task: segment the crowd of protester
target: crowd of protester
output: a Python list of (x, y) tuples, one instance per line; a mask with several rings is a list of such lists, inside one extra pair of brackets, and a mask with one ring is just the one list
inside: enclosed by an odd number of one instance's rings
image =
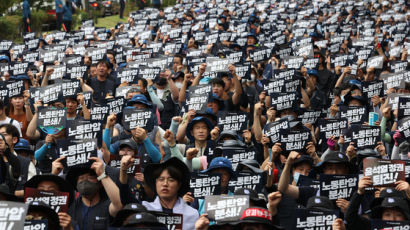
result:
[[(180, 0), (175, 6), (162, 9), (146, 8), (129, 14), (128, 23), (119, 23), (113, 28), (98, 28), (90, 21), (84, 21), (81, 27), (71, 32), (52, 31), (43, 34), (25, 33), (23, 45), (4, 40), (0, 41), (0, 69), (2, 76), (0, 92), (0, 209), (8, 202), (27, 203), (26, 226), (45, 219), (49, 229), (157, 229), (180, 228), (184, 230), (229, 229), (380, 229), (410, 226), (408, 169), (410, 146), (409, 100), (410, 78), (408, 50), (410, 46), (408, 2), (403, 0), (377, 0), (355, 1), (318, 0), (308, 1)], [(67, 196), (67, 209), (58, 209), (49, 201), (62, 194)], [(205, 188), (215, 177), (217, 182), (210, 191)]]

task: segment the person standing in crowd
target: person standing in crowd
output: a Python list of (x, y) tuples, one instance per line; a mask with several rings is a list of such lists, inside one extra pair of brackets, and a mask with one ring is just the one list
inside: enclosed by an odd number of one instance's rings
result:
[(155, 8), (160, 9), (161, 7), (161, 0), (153, 0), (153, 2), (152, 3)]
[(123, 19), (123, 15), (125, 8), (125, 1), (127, 0), (120, 0), (120, 18)]
[(25, 33), (30, 32), (31, 32), (30, 24), (31, 22), (31, 12), (30, 5), (28, 0), (24, 0), (23, 5), (23, 24), (24, 26), (23, 30)]
[(71, 32), (72, 18), (73, 7), (71, 1), (67, 0), (63, 7), (63, 23), (65, 27), (66, 32)]
[(58, 32), (59, 30), (60, 32), (63, 21), (64, 7), (62, 0), (55, 0), (56, 19), (56, 28)]

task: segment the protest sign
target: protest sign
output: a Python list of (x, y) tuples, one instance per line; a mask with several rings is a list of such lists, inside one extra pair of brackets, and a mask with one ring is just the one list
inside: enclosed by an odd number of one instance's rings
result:
[(310, 130), (297, 130), (297, 131), (286, 129), (287, 130), (282, 130), (280, 134), (279, 141), (281, 144), (282, 151), (288, 154), (292, 151), (294, 151), (302, 153), (306, 152), (306, 147), (308, 143), (308, 142), (312, 141), (312, 136)]
[(299, 186), (306, 186), (311, 187), (317, 189), (317, 191), (320, 190), (320, 181), (312, 178), (313, 177), (305, 176), (300, 174), (298, 180), (297, 178), (296, 185)]
[(149, 79), (154, 80), (160, 77), (160, 75), (161, 69), (157, 67), (149, 68), (151, 67), (144, 66), (140, 66), (139, 69), (138, 78)]
[(303, 124), (316, 124), (316, 122), (320, 116), (321, 116), (322, 112), (321, 110), (313, 109), (303, 109), (303, 113), (302, 114), (298, 116), (298, 118), (302, 123)]
[(332, 136), (338, 137), (343, 134), (345, 130), (348, 126), (348, 122), (346, 118), (343, 118), (339, 119), (318, 119), (319, 136), (323, 143), (326, 143), (327, 139), (328, 139)]
[(224, 221), (237, 221), (241, 217), (242, 213), (245, 209), (249, 208), (249, 196), (245, 195), (239, 195), (227, 196), (215, 195), (213, 196), (209, 196), (205, 197), (205, 212), (208, 214), (208, 218), (217, 222)]
[(207, 94), (211, 92), (212, 90), (212, 86), (210, 85), (196, 85), (198, 86), (193, 86), (189, 87), (188, 91), (190, 95), (194, 94), (198, 95), (203, 94)]
[(207, 107), (209, 96), (208, 94), (191, 94), (190, 93), (189, 98), (186, 99), (186, 105), (184, 106), (185, 112), (189, 111), (190, 110), (194, 110), (198, 113), (204, 113), (205, 111), (208, 107)]
[(24, 224), (24, 230), (48, 230), (48, 220), (46, 219), (42, 220), (26, 220)]
[(53, 71), (51, 75), (50, 75), (48, 79), (51, 80), (61, 79), (65, 76), (66, 72), (66, 66), (64, 65), (54, 65), (50, 66), (47, 66), (46, 72), (48, 68), (49, 69), (53, 69)]
[(152, 110), (150, 109), (139, 109), (132, 107), (127, 107), (123, 110), (123, 114), (122, 123), (123, 125), (126, 130), (131, 130), (137, 128), (137, 127), (146, 129), (147, 132), (150, 132), (154, 127), (154, 122), (153, 118), (154, 114)]
[(291, 109), (295, 107), (298, 99), (296, 92), (292, 93), (277, 93), (273, 92), (275, 93), (270, 94), (271, 98), (271, 106), (277, 111), (279, 111), (287, 109)]
[(42, 130), (44, 132), (48, 134), (56, 134), (66, 127), (66, 109), (62, 108), (50, 108), (42, 107), (44, 108), (39, 108), (37, 124), (38, 128)]
[(374, 187), (380, 186), (385, 187), (390, 186), (395, 186), (394, 182), (401, 180), (405, 180), (405, 162), (398, 160), (388, 160), (373, 158), (365, 158), (363, 161), (363, 168), (364, 176), (370, 176), (372, 179)]
[(336, 200), (340, 198), (343, 199), (349, 200), (353, 193), (353, 192), (357, 190), (358, 177), (356, 174), (352, 175), (336, 175), (320, 174), (320, 195), (327, 197), (331, 200)]
[(387, 96), (387, 100), (388, 102), (387, 107), (391, 108), (393, 111), (397, 109), (398, 109), (399, 99), (400, 98), (410, 98), (410, 95), (402, 93), (392, 93)]
[(119, 70), (117, 78), (121, 80), (119, 81), (122, 83), (126, 82), (127, 83), (133, 84), (131, 83), (137, 83), (137, 79), (139, 71), (139, 69), (133, 68), (121, 68), (123, 69)]
[(11, 81), (7, 81), (5, 84), (5, 85), (8, 89), (8, 98), (9, 98), (20, 95), (21, 96), (23, 96), (24, 88), (25, 90), (24, 80), (13, 81), (13, 80)]
[(407, 140), (410, 140), (410, 117), (406, 117), (401, 119), (398, 121), (398, 128)]
[(367, 121), (368, 117), (367, 109), (365, 107), (351, 106), (339, 106), (340, 113), (340, 117), (342, 118), (346, 118), (350, 124), (355, 123), (363, 123)]
[(248, 128), (249, 118), (247, 113), (243, 112), (234, 112), (236, 113), (229, 112), (225, 112), (223, 113), (219, 113), (218, 116), (218, 128), (219, 126), (221, 132), (225, 130), (241, 131), (249, 129)]
[(2, 229), (13, 230), (19, 230), (23, 229), (27, 211), (28, 211), (28, 204), (18, 202), (4, 201), (0, 201), (0, 225)]
[(266, 173), (264, 172), (259, 173), (251, 172), (247, 172), (241, 171), (243, 172), (236, 172), (236, 176), (229, 181), (228, 188), (229, 191), (234, 192), (238, 189), (243, 188), (247, 188), (252, 189), (259, 193), (261, 193), (263, 188), (266, 184)]
[(111, 98), (106, 100), (106, 105), (108, 105), (108, 114), (118, 114), (122, 112), (125, 104), (125, 98), (121, 97), (116, 97), (118, 98)]
[(157, 218), (158, 222), (165, 224), (167, 226), (168, 230), (178, 230), (182, 229), (183, 223), (183, 215), (181, 214), (172, 213), (155, 212), (151, 211), (150, 213), (154, 214)]
[[(135, 155), (134, 157), (133, 155), (134, 162), (127, 170), (127, 174), (131, 176), (134, 176), (136, 172), (141, 172), (141, 159), (140, 157)], [(110, 160), (108, 164), (109, 165), (112, 167), (120, 169), (121, 167), (121, 160), (123, 156), (119, 155), (115, 155), (111, 154), (110, 156)]]
[(208, 156), (208, 162), (209, 162), (215, 157), (220, 156), (224, 157), (228, 159), (232, 162), (232, 167), (234, 171), (235, 171), (238, 164), (243, 160), (247, 159), (251, 159), (255, 160), (257, 159), (257, 155), (255, 149), (252, 147), (248, 147), (242, 146), (244, 147), (224, 147), (221, 153), (218, 149), (214, 149), (214, 153), (212, 156)]
[(410, 116), (410, 98), (404, 97), (399, 97), (398, 104), (398, 119), (401, 119), (407, 116)]
[(375, 57), (370, 57), (367, 61), (367, 68), (383, 69), (382, 68), (383, 66), (384, 56), (373, 56)]
[(68, 120), (66, 121), (67, 127), (66, 134), (67, 139), (81, 140), (84, 139), (94, 139), (94, 138), (98, 140), (98, 146), (102, 146), (102, 122), (100, 121), (78, 120)]
[(206, 58), (206, 64), (207, 64), (206, 68), (206, 72), (224, 72), (228, 70), (228, 65), (231, 64), (231, 60), (227, 59), (222, 59), (218, 57), (210, 57)]
[(253, 62), (259, 62), (257, 61), (267, 60), (271, 58), (272, 50), (271, 48), (265, 47), (259, 47), (256, 49), (251, 51), (249, 54), (250, 57)]
[(406, 71), (408, 66), (408, 62), (406, 61), (393, 61), (395, 62), (390, 62), (390, 69), (395, 73), (399, 73), (403, 71)]
[(315, 230), (324, 229), (331, 229), (332, 227), (333, 221), (337, 218), (339, 214), (338, 211), (326, 211), (310, 210), (298, 208), (297, 207), (295, 211), (296, 221), (296, 229), (299, 230), (311, 229)]
[(292, 56), (286, 56), (285, 58), (284, 56), (283, 62), (286, 67), (290, 69), (299, 69), (304, 61), (304, 57)]
[(359, 125), (353, 124), (349, 129), (349, 134), (346, 136), (350, 136), (352, 141), (358, 149), (364, 149), (369, 148), (374, 149), (377, 145), (377, 143), (381, 141), (381, 131), (380, 126), (375, 126)]
[(401, 230), (410, 229), (410, 221), (385, 221), (377, 219), (371, 219), (371, 230)]
[(78, 165), (88, 163), (90, 157), (97, 156), (97, 140), (95, 139), (71, 140), (73, 139), (61, 139), (57, 141), (57, 150), (60, 156), (66, 156), (64, 163), (69, 167)]
[(267, 123), (263, 129), (263, 134), (270, 138), (271, 143), (275, 144), (276, 143), (280, 141), (280, 133), (278, 133), (282, 130), (288, 129), (290, 128), (289, 123), (290, 122), (286, 119), (281, 119), (277, 121), (269, 123)]
[(221, 193), (221, 174), (217, 174), (201, 173), (193, 172), (191, 173), (190, 182), (190, 193), (191, 191), (193, 197), (196, 198), (200, 199), (204, 199), (204, 197), (212, 195), (220, 195)]
[(107, 115), (108, 115), (109, 109), (108, 105), (94, 104), (90, 109), (91, 119), (89, 120), (96, 121), (103, 121), (105, 120)]
[(66, 72), (70, 79), (77, 79), (78, 77), (83, 78), (86, 73), (88, 69), (88, 67), (86, 66), (74, 64), (70, 65), (67, 65), (67, 67)]
[(68, 192), (46, 191), (42, 191), (35, 188), (26, 187), (24, 191), (24, 199), (25, 203), (29, 203), (33, 201), (42, 202), (43, 202), (51, 207), (50, 208), (54, 210), (56, 213), (61, 212), (66, 212), (68, 211), (69, 199), (69, 194)]
[(384, 85), (383, 81), (379, 80), (374, 80), (376, 81), (369, 81), (371, 82), (366, 81), (362, 82), (362, 89), (363, 95), (370, 99), (374, 96), (377, 96), (382, 97), (384, 92)]

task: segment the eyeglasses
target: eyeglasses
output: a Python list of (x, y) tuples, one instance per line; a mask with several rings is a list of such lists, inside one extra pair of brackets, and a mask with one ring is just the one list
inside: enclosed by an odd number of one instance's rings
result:
[(177, 180), (171, 177), (166, 178), (164, 177), (160, 177), (156, 179), (157, 182), (164, 183), (166, 181), (170, 183), (175, 183)]

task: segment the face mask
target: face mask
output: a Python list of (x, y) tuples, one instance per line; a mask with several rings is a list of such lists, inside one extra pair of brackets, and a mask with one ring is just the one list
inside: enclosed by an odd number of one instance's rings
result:
[(289, 119), (287, 120), (291, 121), (295, 120), (295, 117), (292, 115), (286, 115), (280, 118), (283, 119)]
[(344, 102), (344, 95), (339, 96), (341, 97), (341, 102)]
[(255, 81), (256, 77), (256, 75), (255, 74), (251, 74), (250, 78), (251, 79), (247, 81), (250, 82), (251, 82)]
[(83, 196), (93, 197), (99, 190), (99, 185), (98, 183), (94, 183), (87, 180), (86, 180), (79, 182), (77, 185), (77, 189), (79, 193)]
[(163, 89), (157, 89), (157, 92), (156, 90), (158, 98), (162, 98), (165, 90)]
[(181, 89), (182, 87), (182, 82), (176, 82), (175, 84), (178, 89)]
[(297, 172), (295, 172), (293, 176), (293, 179), (297, 185), (298, 182), (298, 178), (299, 180), (300, 174)]

